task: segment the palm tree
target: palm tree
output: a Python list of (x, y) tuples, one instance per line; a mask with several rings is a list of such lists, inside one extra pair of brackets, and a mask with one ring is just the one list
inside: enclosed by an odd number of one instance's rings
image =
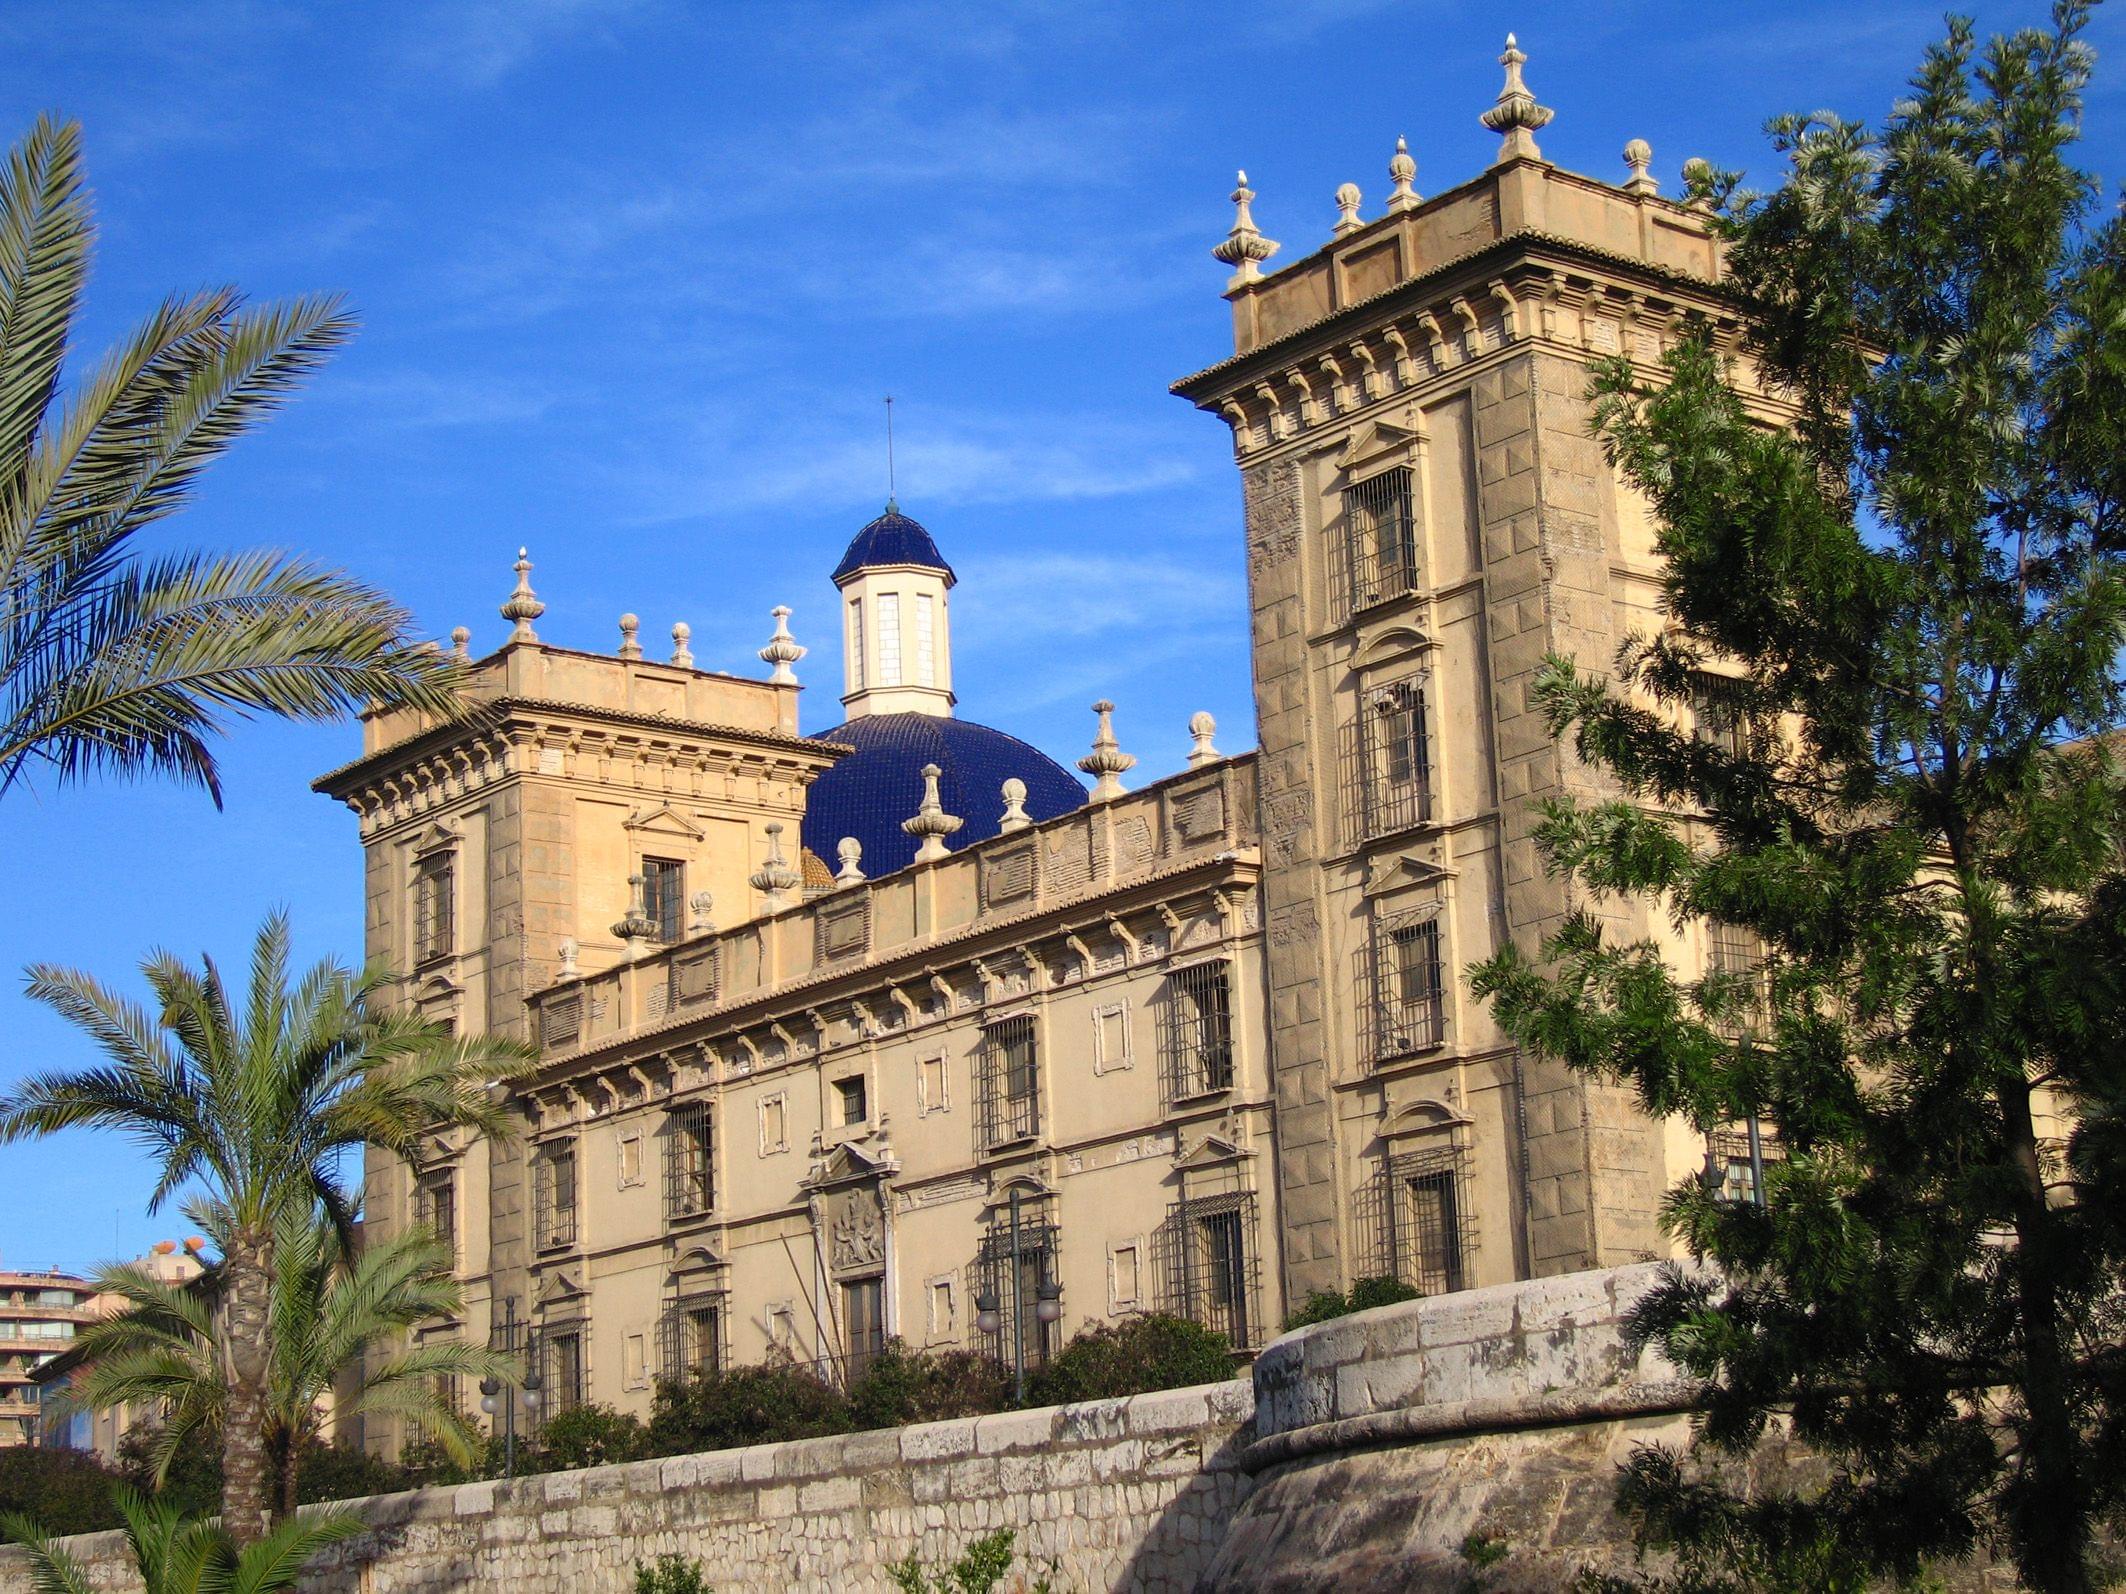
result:
[(221, 796), (211, 742), (229, 719), (264, 712), (305, 719), (330, 719), (373, 698), (447, 715), (455, 710), (462, 666), (444, 653), (409, 644), (410, 616), (380, 592), (327, 569), (277, 554), (137, 556), (136, 534), (185, 504), (205, 466), (276, 406), (353, 330), (338, 300), (327, 296), (251, 307), (227, 287), (167, 300), (93, 370), (78, 377), (66, 370), (69, 340), (85, 286), (94, 235), (77, 125), (41, 118), (0, 165), (0, 793), (40, 766), (63, 782), (90, 772), (170, 775)]
[(273, 1332), (276, 1241), (287, 1216), (321, 1210), (348, 1236), (357, 1201), (340, 1176), (341, 1161), (367, 1143), (410, 1158), (424, 1132), (459, 1125), (499, 1138), (510, 1128), (504, 1093), (491, 1087), (530, 1066), (529, 1050), (501, 1037), (455, 1035), (415, 1013), (382, 1006), (391, 976), (379, 967), (358, 973), (328, 958), (290, 987), (290, 930), (285, 914), (274, 913), (256, 936), (244, 1006), (237, 1010), (213, 960), (193, 966), (163, 952), (141, 965), (156, 1004), (152, 1014), (85, 973), (38, 964), (30, 970), (29, 992), (96, 1040), (109, 1062), (83, 1072), (34, 1075), (0, 1098), (0, 1143), (80, 1126), (114, 1129), (145, 1143), (161, 1162), (151, 1212), (188, 1184), (203, 1188), (187, 1210), (214, 1229), (220, 1248), (210, 1336), (222, 1389), (223, 1520), (243, 1544), (263, 1536), (270, 1493), (268, 1444), (276, 1368)]
[[(518, 1377), (515, 1360), (479, 1345), (437, 1342), (395, 1350), (376, 1366), (363, 1367), (370, 1348), (397, 1342), (420, 1322), (455, 1315), (463, 1305), (446, 1246), (428, 1231), (417, 1230), (366, 1243), (350, 1254), (336, 1226), (319, 1214), (288, 1213), (276, 1227), (271, 1326), (273, 1356), (266, 1439), (276, 1472), (281, 1517), (297, 1509), (300, 1457), (321, 1432), (327, 1405), (336, 1424), (366, 1412), (390, 1412), (441, 1442), (454, 1461), (469, 1462), (477, 1436), (438, 1387), (442, 1380)], [(221, 1427), (226, 1401), (213, 1341), (218, 1269), (187, 1283), (173, 1285), (130, 1263), (100, 1272), (96, 1288), (127, 1303), (128, 1310), (89, 1327), (74, 1342), (85, 1368), (69, 1395), (70, 1404), (98, 1408), (155, 1401), (163, 1409), (154, 1455), (157, 1487), (185, 1446)], [(218, 1214), (209, 1213), (207, 1228), (213, 1234)]]
[[(114, 1492), (145, 1594), (278, 1594), (295, 1588), (304, 1566), (322, 1549), (360, 1533), (366, 1524), (350, 1513), (338, 1512), (285, 1521), (258, 1542), (241, 1546), (223, 1526), (184, 1519), (175, 1505), (147, 1498), (122, 1484)], [(39, 1594), (96, 1594), (85, 1568), (24, 1515), (8, 1515), (0, 1524), (29, 1553), (32, 1588)]]

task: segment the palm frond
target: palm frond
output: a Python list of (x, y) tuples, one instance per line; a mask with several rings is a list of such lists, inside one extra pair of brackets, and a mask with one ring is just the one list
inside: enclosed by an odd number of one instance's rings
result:
[(82, 176), (80, 126), (41, 116), (0, 167), (0, 462), (27, 455), (56, 394), (87, 271), (93, 239), (93, 219)]
[(53, 1541), (40, 1524), (26, 1514), (11, 1512), (0, 1516), (0, 1539), (17, 1542), (29, 1556), (30, 1586), (34, 1594), (94, 1594), (86, 1570), (69, 1552)]

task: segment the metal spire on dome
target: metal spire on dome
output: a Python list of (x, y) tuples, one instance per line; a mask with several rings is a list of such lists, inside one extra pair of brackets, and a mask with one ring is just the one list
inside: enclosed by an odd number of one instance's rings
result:
[(886, 429), (887, 459), (889, 480), (889, 494), (885, 510), (887, 514), (898, 514), (893, 425), (893, 396), (889, 394), (884, 397)]

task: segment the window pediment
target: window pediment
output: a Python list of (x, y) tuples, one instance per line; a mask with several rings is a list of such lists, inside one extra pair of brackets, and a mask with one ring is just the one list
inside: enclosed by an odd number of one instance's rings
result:
[(1384, 419), (1374, 419), (1365, 423), (1355, 431), (1333, 461), (1335, 467), (1349, 477), (1361, 477), (1377, 467), (1408, 462), (1417, 447), (1426, 440), (1424, 430)]
[(462, 843), (462, 835), (450, 826), (437, 822), (430, 825), (417, 836), (412, 845), (412, 855), (418, 861), (437, 855), (454, 852)]
[(704, 839), (705, 831), (667, 802), (655, 808), (643, 808), (634, 810), (623, 823), (623, 827), (631, 832), (645, 832), (683, 836), (696, 841)]

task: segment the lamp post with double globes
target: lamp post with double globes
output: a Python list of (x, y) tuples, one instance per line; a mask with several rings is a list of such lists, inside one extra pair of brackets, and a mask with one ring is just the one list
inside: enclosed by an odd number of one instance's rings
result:
[[(494, 1376), (483, 1378), (480, 1383), (482, 1411), (492, 1417), (500, 1414), (505, 1453), (505, 1477), (513, 1477), (517, 1430), (517, 1405), (521, 1397), (527, 1429), (535, 1422), (542, 1399), (543, 1381), (537, 1370), (536, 1342), (527, 1331), (524, 1346), (524, 1371), (522, 1379), (512, 1384)], [(506, 1301), (502, 1334), (504, 1346), (512, 1352), (517, 1348), (517, 1326), (514, 1298)]]
[[(1014, 1339), (1013, 1356), (1017, 1405), (1025, 1405), (1026, 1365), (1024, 1281), (1021, 1263), (1021, 1192), (1015, 1187), (1010, 1193), (1010, 1272)], [(1036, 1286), (1035, 1319), (1045, 1327), (1061, 1319), (1060, 1285), (1044, 1275)], [(985, 1334), (996, 1334), (1002, 1325), (1001, 1298), (992, 1287), (976, 1296), (976, 1327)]]

